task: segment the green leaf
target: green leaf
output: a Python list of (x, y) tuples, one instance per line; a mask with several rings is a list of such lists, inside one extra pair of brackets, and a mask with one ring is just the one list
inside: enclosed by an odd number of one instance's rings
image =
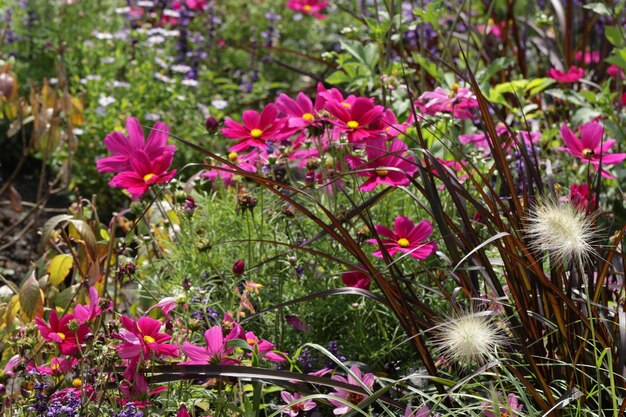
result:
[(343, 71), (336, 71), (326, 78), (326, 82), (333, 85), (342, 84), (350, 81), (350, 77)]
[(50, 263), (47, 269), (49, 276), (49, 283), (54, 286), (58, 286), (66, 277), (73, 266), (73, 257), (68, 254), (62, 254), (54, 257)]
[(612, 13), (604, 3), (598, 2), (594, 2), (596, 3), (591, 3), (584, 6), (582, 6), (586, 9), (592, 10), (593, 12), (603, 16), (612, 16)]
[(617, 47), (621, 46), (624, 42), (623, 36), (619, 28), (611, 26), (607, 26), (606, 28), (605, 26), (605, 35), (607, 39), (612, 45)]
[(551, 78), (538, 78), (530, 81), (525, 87), (525, 91), (531, 96), (533, 96), (541, 92), (551, 85), (557, 82)]
[(35, 277), (34, 272), (21, 286), (19, 294), (19, 298), (21, 309), (28, 317), (32, 317), (34, 312), (37, 310), (38, 305), (42, 305), (42, 301), (40, 287), (38, 282)]
[(616, 65), (623, 69), (626, 69), (626, 48), (623, 48), (619, 49), (615, 49), (612, 56), (608, 57), (605, 61), (608, 63)]

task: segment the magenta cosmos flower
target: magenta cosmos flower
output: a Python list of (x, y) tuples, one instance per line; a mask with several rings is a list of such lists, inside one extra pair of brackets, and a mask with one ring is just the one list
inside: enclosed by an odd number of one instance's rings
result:
[(428, 91), (422, 94), (415, 103), (422, 113), (429, 115), (434, 115), (439, 112), (450, 113), (457, 119), (468, 119), (472, 118), (472, 114), (471, 110), (478, 107), (478, 102), (471, 90), (465, 87), (461, 87), (455, 82), (448, 91), (438, 86), (434, 91)]
[(269, 360), (273, 362), (283, 362), (286, 360), (285, 355), (273, 352), (275, 345), (268, 341), (264, 339), (260, 339), (252, 332), (246, 332), (245, 335), (245, 339), (248, 345), (252, 347), (261, 359), (265, 359)]
[(334, 125), (337, 132), (342, 132), (346, 133), (350, 142), (360, 142), (367, 138), (373, 137), (381, 133), (380, 130), (373, 130), (369, 125), (373, 123), (382, 116), (384, 109), (382, 106), (374, 105), (373, 100), (369, 98), (359, 97), (351, 104), (347, 102), (329, 101), (325, 102), (325, 107), (334, 118), (328, 120)]
[[(514, 415), (511, 413), (520, 412), (523, 408), (523, 404), (519, 403), (519, 398), (513, 393), (508, 394), (506, 404), (502, 404), (502, 394), (498, 393), (499, 405), (504, 405), (504, 407), (500, 406), (499, 413), (497, 413), (500, 416), (505, 416)], [(492, 407), (496, 404), (491, 404), (487, 402), (483, 402), (480, 406), (484, 408), (483, 413), (484, 417), (496, 417), (495, 409)]]
[(574, 83), (578, 81), (583, 78), (584, 72), (582, 68), (571, 66), (568, 71), (564, 72), (556, 69), (557, 68), (552, 68), (547, 72), (548, 77), (552, 78), (561, 83)]
[(286, 4), (287, 7), (291, 9), (300, 13), (305, 14), (312, 15), (318, 19), (324, 19), (327, 17), (319, 13), (326, 8), (329, 3), (328, 1), (310, 0), (289, 0)]
[[(328, 401), (336, 407), (332, 412), (336, 415), (342, 415), (351, 410), (350, 406), (346, 405), (342, 402), (332, 399), (332, 397), (340, 398), (354, 405), (356, 405), (363, 401), (366, 397), (365, 395), (349, 391), (336, 387), (334, 392), (330, 394)], [(364, 385), (370, 390), (372, 390), (375, 380), (374, 374), (368, 373), (363, 375), (357, 366), (352, 366), (350, 370), (354, 377), (349, 373), (346, 378), (338, 375), (333, 375), (331, 379), (360, 387)]]
[(173, 153), (167, 152), (153, 159), (143, 150), (138, 150), (130, 159), (131, 169), (117, 174), (113, 178), (109, 183), (110, 186), (125, 189), (130, 193), (132, 199), (137, 199), (147, 192), (150, 187), (155, 184), (164, 184), (170, 181), (176, 173), (176, 170), (167, 171), (172, 163), (173, 157)]
[(112, 156), (102, 158), (96, 161), (98, 172), (114, 172), (116, 173), (133, 170), (130, 160), (134, 154), (140, 151), (145, 152), (149, 159), (153, 160), (161, 156), (166, 153), (174, 154), (176, 150), (175, 146), (171, 145), (167, 145), (167, 139), (169, 135), (169, 127), (163, 122), (156, 122), (151, 130), (147, 140), (145, 140), (143, 130), (137, 118), (131, 117), (126, 118), (126, 125), (128, 137), (119, 132), (113, 132), (105, 137), (104, 143)]
[(342, 274), (341, 278), (344, 284), (348, 287), (359, 288), (369, 290), (371, 282), (371, 277), (362, 271), (366, 268), (360, 264), (359, 269), (346, 272)]
[(346, 160), (352, 169), (357, 170), (357, 175), (369, 178), (358, 189), (368, 192), (373, 190), (379, 185), (401, 186), (410, 184), (410, 179), (418, 169), (417, 165), (411, 162), (410, 158), (404, 156), (408, 148), (406, 144), (400, 139), (394, 138), (391, 142), (387, 151), (387, 140), (384, 138), (377, 138), (366, 141), (365, 150), (367, 157), (367, 161), (351, 155), (346, 156)]
[[(419, 260), (423, 260), (436, 251), (437, 247), (436, 243), (432, 241), (426, 241), (432, 233), (433, 229), (432, 224), (426, 220), (422, 221), (416, 225), (409, 219), (404, 216), (395, 217), (395, 230), (391, 231), (388, 227), (381, 225), (374, 226), (376, 233), (380, 235), (382, 244), (390, 256), (394, 256), (397, 252), (407, 253), (412, 257)], [(372, 255), (376, 257), (383, 258), (382, 250), (376, 250)], [(368, 239), (368, 243), (378, 244), (377, 239)], [(389, 240), (382, 239), (386, 238)]]
[(226, 357), (230, 354), (230, 349), (226, 347), (226, 343), (221, 326), (217, 325), (210, 328), (204, 334), (206, 344), (206, 348), (188, 342), (184, 342), (182, 348), (183, 353), (191, 359), (181, 364), (194, 365), (206, 364), (213, 365), (226, 365), (239, 363), (235, 360)]
[(49, 317), (49, 325), (39, 317), (36, 317), (37, 326), (44, 340), (57, 343), (62, 354), (67, 355), (73, 355), (78, 353), (79, 344), (82, 344), (86, 335), (90, 329), (85, 325), (80, 325), (76, 332), (71, 331), (68, 326), (69, 321), (76, 319), (74, 315), (70, 314), (63, 316), (60, 320), (56, 310), (52, 310)]
[[(75, 308), (73, 313), (78, 322), (81, 324), (88, 322), (101, 315), (102, 311), (100, 307), (100, 298), (98, 292), (96, 288), (92, 286), (89, 290), (90, 301), (90, 305), (85, 305), (77, 304)], [(112, 302), (109, 302), (109, 306), (105, 310), (109, 310), (112, 306)]]
[[(576, 136), (569, 127), (564, 124), (561, 127), (561, 134), (566, 146), (558, 148), (585, 162), (591, 163), (597, 171), (600, 169), (599, 165), (613, 165), (623, 162), (626, 158), (626, 153), (607, 154), (607, 152), (612, 148), (616, 141), (612, 139), (602, 141), (604, 134), (604, 128), (596, 122), (590, 122), (580, 126), (580, 137)], [(612, 175), (603, 169), (599, 171), (604, 178), (614, 179)]]
[(305, 95), (304, 93), (300, 92), (295, 100), (285, 94), (281, 94), (277, 99), (275, 103), (278, 109), (288, 117), (287, 126), (292, 129), (294, 129), (294, 133), (300, 132), (300, 136), (305, 136), (306, 129), (311, 126), (319, 126), (320, 124), (317, 113), (320, 109), (320, 100), (317, 100), (315, 107), (310, 98)]
[(164, 333), (160, 333), (161, 323), (157, 320), (147, 317), (142, 317), (135, 321), (123, 315), (120, 320), (124, 328), (119, 333), (119, 337), (125, 342), (117, 346), (118, 353), (120, 358), (132, 360), (142, 357), (147, 360), (152, 352), (158, 356), (162, 355), (174, 357), (178, 357), (178, 346), (164, 343), (171, 339), (170, 335)]
[(242, 120), (242, 124), (238, 123), (231, 119), (226, 120), (224, 124), (226, 127), (222, 129), (223, 136), (232, 139), (242, 139), (240, 142), (230, 148), (230, 152), (239, 152), (244, 151), (251, 147), (264, 149), (266, 146), (266, 141), (279, 141), (292, 134), (283, 132), (286, 123), (286, 119), (278, 118), (278, 108), (273, 104), (268, 104), (259, 115), (258, 111), (250, 110), (243, 111)]
[(309, 411), (316, 407), (315, 401), (310, 400), (306, 400), (300, 401), (302, 395), (298, 393), (292, 394), (286, 391), (282, 391), (281, 396), (282, 400), (287, 404), (287, 407), (282, 409), (281, 412), (287, 414), (291, 417), (297, 417), (307, 411)]

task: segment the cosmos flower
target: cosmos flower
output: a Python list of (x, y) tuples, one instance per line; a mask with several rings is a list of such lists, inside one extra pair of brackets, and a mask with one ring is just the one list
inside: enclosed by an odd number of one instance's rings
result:
[(306, 400), (300, 401), (302, 395), (298, 393), (292, 394), (286, 391), (281, 391), (281, 397), (283, 401), (288, 405), (280, 411), (285, 414), (287, 414), (291, 417), (297, 417), (307, 411), (309, 411), (316, 407), (315, 401), (310, 400)]
[(187, 342), (183, 342), (182, 350), (191, 360), (181, 363), (191, 365), (197, 364), (224, 365), (239, 363), (235, 360), (226, 357), (230, 354), (230, 350), (226, 345), (221, 326), (217, 325), (210, 328), (204, 334), (206, 344), (206, 348)]
[[(407, 253), (412, 257), (419, 260), (424, 260), (437, 250), (437, 244), (432, 241), (427, 241), (433, 230), (432, 224), (425, 219), (416, 225), (409, 219), (404, 216), (395, 217), (395, 230), (393, 231), (387, 227), (382, 225), (375, 226), (376, 233), (380, 235), (382, 244), (390, 256), (394, 256), (397, 252)], [(371, 254), (376, 257), (383, 258), (382, 250), (377, 250)], [(378, 244), (377, 239), (368, 239), (367, 243)]]
[(353, 103), (341, 102), (334, 100), (325, 102), (325, 108), (333, 117), (328, 119), (335, 127), (335, 131), (341, 133), (346, 133), (350, 142), (361, 142), (365, 139), (373, 137), (381, 133), (378, 129), (374, 130), (369, 125), (373, 123), (382, 116), (384, 109), (382, 106), (374, 105), (373, 100), (365, 97), (357, 97)]
[(438, 86), (434, 91), (429, 91), (422, 94), (415, 103), (416, 107), (423, 113), (429, 115), (434, 115), (437, 113), (451, 113), (455, 119), (472, 119), (472, 110), (478, 107), (478, 102), (471, 90), (465, 87), (461, 87), (455, 82), (448, 91)]
[(252, 332), (246, 332), (245, 335), (245, 339), (250, 346), (257, 352), (260, 358), (269, 360), (273, 362), (284, 362), (286, 359), (284, 354), (280, 354), (273, 352), (275, 345), (268, 341), (264, 339), (260, 339)]
[[(90, 300), (90, 304), (84, 306), (78, 303), (75, 308), (73, 313), (78, 322), (82, 324), (92, 320), (97, 317), (103, 312), (99, 305), (100, 303), (100, 298), (98, 292), (96, 288), (92, 286), (89, 290)], [(111, 308), (111, 302), (107, 310)]]
[(239, 152), (244, 151), (251, 147), (265, 149), (267, 141), (278, 141), (289, 136), (291, 132), (285, 133), (283, 132), (287, 119), (278, 118), (278, 108), (273, 104), (268, 104), (259, 115), (258, 111), (250, 110), (243, 111), (242, 120), (242, 124), (238, 123), (231, 119), (224, 121), (225, 128), (222, 129), (222, 134), (226, 137), (232, 139), (241, 139), (241, 141), (230, 148), (230, 152)]
[(151, 161), (167, 153), (175, 154), (176, 149), (174, 145), (167, 145), (167, 139), (169, 135), (169, 128), (167, 124), (157, 121), (150, 132), (147, 140), (144, 139), (144, 133), (138, 119), (133, 117), (126, 118), (126, 125), (128, 137), (119, 132), (113, 132), (106, 136), (103, 143), (112, 155), (112, 156), (101, 158), (96, 163), (98, 172), (113, 172), (117, 173), (125, 171), (129, 171), (133, 170), (130, 160), (132, 156), (139, 151), (143, 151)]
[(141, 357), (148, 359), (153, 352), (156, 356), (166, 355), (164, 356), (178, 357), (178, 346), (164, 343), (171, 339), (170, 335), (164, 333), (160, 333), (161, 323), (157, 320), (147, 317), (142, 317), (135, 321), (123, 315), (120, 320), (124, 328), (119, 333), (118, 337), (125, 342), (116, 347), (120, 358), (134, 360)]
[(295, 11), (303, 14), (312, 15), (318, 19), (324, 19), (327, 17), (319, 12), (323, 10), (327, 7), (329, 3), (328, 1), (310, 0), (289, 0), (286, 4), (287, 7)]
[(576, 136), (568, 126), (564, 124), (561, 127), (561, 134), (566, 146), (557, 148), (568, 153), (584, 162), (591, 163), (597, 171), (600, 170), (601, 175), (605, 178), (613, 179), (614, 177), (608, 172), (600, 168), (600, 163), (604, 166), (617, 164), (623, 162), (626, 158), (626, 153), (607, 154), (617, 141), (613, 139), (603, 141), (604, 129), (598, 122), (593, 121), (580, 126), (580, 137)]
[(147, 153), (142, 150), (138, 150), (130, 159), (131, 170), (121, 172), (114, 176), (109, 183), (109, 186), (126, 189), (131, 195), (131, 199), (137, 199), (147, 192), (150, 186), (157, 184), (164, 184), (170, 181), (176, 173), (176, 170), (167, 171), (171, 165), (173, 160), (173, 153), (166, 152), (152, 160)]
[(584, 72), (582, 68), (571, 66), (568, 71), (560, 71), (555, 68), (551, 68), (547, 73), (548, 77), (552, 78), (561, 83), (574, 83), (578, 81), (583, 78)]
[(365, 152), (367, 156), (367, 162), (361, 158), (350, 155), (346, 156), (346, 160), (352, 169), (357, 170), (357, 176), (369, 177), (358, 189), (368, 192), (373, 190), (379, 185), (401, 186), (410, 184), (410, 179), (418, 169), (417, 165), (411, 161), (411, 159), (404, 156), (408, 148), (404, 142), (397, 138), (393, 138), (387, 151), (387, 139), (379, 137), (367, 141), (365, 145)]
[[(341, 278), (344, 284), (348, 287), (359, 288), (369, 290), (371, 282), (370, 276), (358, 269), (356, 270), (348, 271), (342, 274)], [(361, 265), (360, 267), (364, 269)]]
[[(481, 403), (481, 407), (483, 407), (483, 415), (486, 417), (493, 417), (502, 416), (517, 415), (517, 413), (523, 409), (523, 404), (520, 403), (519, 399), (516, 395), (512, 393), (508, 394), (506, 404), (503, 404), (502, 395), (501, 393), (498, 393), (496, 397), (496, 401), (492, 402), (485, 402)], [(495, 412), (494, 408), (499, 408), (499, 413)]]
[(73, 355), (78, 353), (79, 344), (82, 344), (86, 335), (89, 331), (88, 327), (84, 325), (80, 325), (76, 332), (71, 331), (68, 326), (69, 322), (75, 319), (75, 315), (67, 314), (60, 319), (56, 310), (52, 310), (49, 317), (49, 325), (39, 317), (35, 319), (41, 335), (46, 341), (58, 343), (57, 344), (62, 354), (67, 355)]
[[(356, 405), (363, 401), (367, 396), (340, 388), (335, 388), (334, 392), (330, 393), (328, 400), (335, 408), (332, 412), (336, 415), (343, 415), (352, 409), (350, 406), (346, 405), (342, 402), (331, 399), (334, 397), (343, 399), (351, 404)], [(333, 375), (331, 379), (359, 387), (366, 386), (371, 392), (375, 381), (374, 375), (370, 373), (363, 375), (357, 366), (353, 366), (350, 368), (351, 374), (347, 373), (347, 379), (339, 375)]]

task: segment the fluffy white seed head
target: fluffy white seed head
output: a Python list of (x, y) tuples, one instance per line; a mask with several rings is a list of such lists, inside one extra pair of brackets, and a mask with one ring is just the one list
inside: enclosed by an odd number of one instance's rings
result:
[(594, 235), (593, 228), (593, 217), (576, 209), (572, 204), (549, 201), (532, 208), (526, 220), (526, 234), (530, 242), (531, 248), (553, 256), (556, 262), (565, 264), (572, 260), (578, 262), (582, 262), (588, 259), (594, 252), (592, 244)]
[(438, 352), (458, 365), (465, 366), (475, 363), (481, 364), (494, 357), (498, 348), (504, 344), (505, 339), (488, 312), (482, 313), (464, 313), (460, 316), (451, 318), (438, 327), (438, 334), (434, 339)]

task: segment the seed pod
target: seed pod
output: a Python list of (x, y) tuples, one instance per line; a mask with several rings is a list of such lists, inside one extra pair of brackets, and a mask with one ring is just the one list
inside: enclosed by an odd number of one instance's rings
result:
[(14, 81), (13, 77), (7, 73), (0, 73), (0, 94), (1, 94), (5, 97), (10, 97), (13, 91), (15, 82)]

